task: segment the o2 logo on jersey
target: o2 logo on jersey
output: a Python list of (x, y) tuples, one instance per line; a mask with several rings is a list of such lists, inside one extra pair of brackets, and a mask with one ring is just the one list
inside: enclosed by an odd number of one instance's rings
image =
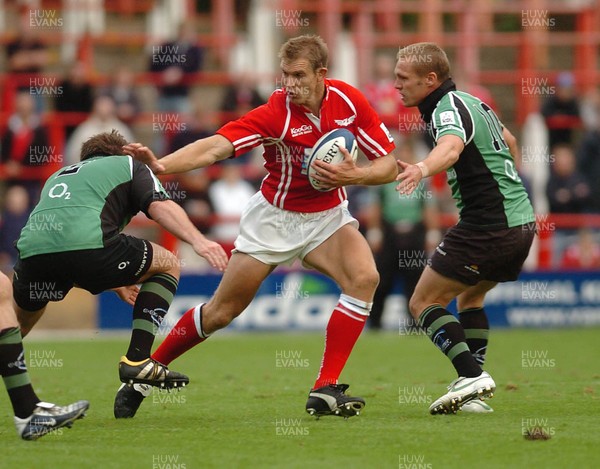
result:
[(68, 190), (68, 185), (64, 183), (58, 183), (53, 186), (50, 190), (48, 194), (50, 198), (60, 198), (69, 199), (71, 198), (71, 194)]
[[(71, 198), (71, 192), (70, 192), (67, 184), (62, 182), (54, 185), (49, 191), (48, 196), (51, 198), (61, 198), (67, 200)], [(66, 176), (77, 174), (82, 167), (91, 161), (85, 160), (78, 163), (69, 166), (64, 169), (59, 173), (57, 177)]]

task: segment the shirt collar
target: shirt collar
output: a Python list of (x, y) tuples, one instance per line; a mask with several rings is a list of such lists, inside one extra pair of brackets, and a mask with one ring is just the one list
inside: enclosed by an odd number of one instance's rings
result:
[(431, 122), (431, 117), (434, 110), (437, 104), (442, 97), (448, 93), (456, 90), (456, 86), (452, 79), (448, 78), (437, 88), (424, 99), (418, 106), (418, 108), (422, 116), (423, 120), (427, 123)]

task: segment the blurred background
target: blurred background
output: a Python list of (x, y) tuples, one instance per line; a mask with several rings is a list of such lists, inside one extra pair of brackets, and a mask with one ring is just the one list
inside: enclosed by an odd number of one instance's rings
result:
[[(43, 181), (58, 168), (78, 161), (79, 145), (91, 135), (116, 128), (129, 140), (144, 142), (160, 156), (213, 133), (218, 127), (266, 101), (272, 91), (281, 85), (276, 51), (288, 37), (315, 32), (327, 41), (330, 53), (329, 76), (349, 82), (365, 94), (395, 137), (398, 157), (414, 163), (425, 157), (431, 145), (417, 111), (404, 108), (392, 83), (397, 48), (419, 41), (436, 41), (448, 52), (457, 86), (488, 103), (520, 141), (520, 152), (515, 164), (535, 206), (539, 234), (520, 281), (499, 287), (489, 295), (488, 307), (493, 325), (538, 327), (600, 324), (600, 77), (599, 66), (600, 0), (443, 0), (0, 0), (0, 269), (11, 275), (16, 253), (13, 244), (37, 199)], [(412, 327), (406, 312), (406, 299), (445, 229), (457, 221), (456, 209), (442, 174), (430, 179), (414, 196), (401, 198), (391, 186), (349, 189), (351, 209), (374, 252), (382, 278), (370, 324), (372, 329), (403, 330)], [(199, 229), (231, 250), (244, 204), (258, 188), (264, 173), (260, 148), (242, 157), (184, 175), (161, 178), (171, 197), (182, 205)], [(296, 264), (272, 274), (247, 312), (234, 322), (233, 329), (319, 329), (324, 327), (339, 292), (331, 281)], [(96, 297), (74, 289), (63, 303), (53, 304), (38, 328), (87, 331), (130, 328), (131, 310), (109, 292)], [(164, 328), (168, 328), (186, 308), (212, 295), (220, 277), (183, 245), (143, 216), (136, 217), (127, 232), (164, 244), (179, 256), (184, 275)]]

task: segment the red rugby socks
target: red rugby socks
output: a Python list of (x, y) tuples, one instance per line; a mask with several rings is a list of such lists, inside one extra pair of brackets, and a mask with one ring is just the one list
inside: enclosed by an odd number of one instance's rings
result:
[(157, 349), (152, 355), (153, 359), (167, 366), (174, 360), (193, 347), (207, 339), (209, 336), (203, 333), (201, 322), (202, 313), (201, 312), (203, 303), (187, 311), (180, 319)]
[(340, 375), (355, 344), (364, 328), (372, 304), (342, 294), (339, 301), (330, 318), (326, 331), (324, 352), (318, 376), (313, 388), (315, 389), (332, 384), (337, 384)]

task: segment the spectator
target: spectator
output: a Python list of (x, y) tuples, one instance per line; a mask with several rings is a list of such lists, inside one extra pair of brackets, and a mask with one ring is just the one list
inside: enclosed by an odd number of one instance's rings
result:
[(591, 189), (587, 181), (583, 176), (576, 168), (576, 161), (572, 146), (565, 144), (558, 144), (553, 149), (553, 153), (555, 160), (548, 182), (546, 192), (551, 213), (580, 213), (586, 210), (590, 202)]
[(577, 242), (569, 246), (564, 252), (561, 263), (561, 269), (586, 270), (598, 270), (600, 267), (600, 246), (595, 239), (592, 231), (587, 229), (581, 229), (578, 234)]
[(80, 124), (75, 130), (67, 143), (66, 150), (66, 165), (73, 164), (78, 162), (82, 144), (90, 137), (94, 135), (107, 132), (110, 133), (113, 129), (117, 131), (128, 141), (134, 141), (132, 133), (128, 126), (116, 117), (115, 102), (108, 96), (97, 96), (94, 101), (92, 112), (87, 120)]
[(8, 188), (5, 195), (4, 206), (0, 213), (0, 271), (8, 274), (12, 271), (12, 267), (16, 261), (17, 253), (14, 243), (19, 237), (21, 230), (25, 226), (30, 212), (29, 208), (30, 207), (28, 191), (22, 185), (15, 185)]
[(586, 131), (582, 137), (581, 141), (577, 150), (577, 167), (579, 171), (586, 179), (591, 189), (591, 200), (589, 210), (596, 213), (600, 213), (600, 184), (597, 183), (600, 181), (600, 121), (596, 128)]
[(549, 135), (549, 147), (553, 148), (556, 144), (561, 143), (573, 144), (573, 130), (577, 128), (581, 127), (581, 121), (579, 105), (575, 93), (575, 84), (573, 75), (569, 72), (564, 72), (558, 75), (556, 82), (555, 93), (549, 96), (542, 106), (541, 113), (545, 120)]
[(365, 227), (369, 225), (369, 221), (372, 214), (372, 208), (374, 196), (373, 189), (367, 186), (353, 185), (345, 187), (346, 189), (348, 200), (348, 209), (353, 217), (359, 221), (359, 230), (365, 237), (366, 231)]
[(265, 101), (260, 94), (255, 86), (254, 80), (251, 74), (247, 72), (233, 77), (233, 82), (227, 86), (220, 106), (221, 111), (228, 114), (222, 117), (221, 126), (230, 120), (234, 120), (253, 109), (265, 103)]
[[(420, 276), (428, 261), (427, 255), (439, 241), (438, 220), (438, 212), (428, 185), (420, 184), (417, 190), (411, 195), (401, 195), (395, 190), (397, 183), (391, 183), (373, 188), (375, 196), (371, 206), (371, 213), (367, 219), (367, 230), (366, 237), (373, 251), (377, 268), (380, 274), (380, 282), (374, 297), (369, 323), (371, 329), (380, 329), (386, 299), (390, 294), (397, 279), (402, 280), (405, 300), (405, 316), (402, 323), (404, 329), (412, 329), (416, 325), (409, 312), (408, 302), (413, 293)], [(411, 146), (407, 143), (399, 147), (399, 159), (409, 163), (416, 163), (416, 158)]]
[(111, 97), (115, 103), (116, 107), (116, 114), (117, 118), (129, 125), (133, 122), (140, 112), (141, 108), (140, 100), (136, 91), (135, 84), (135, 77), (133, 72), (128, 66), (122, 65), (117, 68), (113, 75), (111, 73), (111, 82), (105, 87), (101, 89), (99, 94), (103, 95), (107, 95)]
[[(45, 174), (40, 170), (43, 166), (51, 162), (53, 157), (58, 157), (56, 148), (50, 147), (46, 130), (41, 124), (41, 116), (36, 112), (34, 96), (24, 91), (17, 93), (15, 104), (15, 113), (8, 119), (8, 127), (2, 138), (0, 157), (0, 162), (4, 164), (8, 180), (25, 186), (29, 193), (31, 205), (36, 203), (41, 184), (45, 179)], [(40, 168), (39, 172), (30, 170), (35, 167)]]
[(185, 128), (171, 137), (168, 147), (168, 153), (171, 153), (197, 140), (210, 136), (214, 134), (214, 129), (210, 119), (210, 115), (204, 112), (200, 107), (196, 107), (192, 114), (186, 119)]
[(203, 50), (197, 43), (195, 28), (192, 22), (186, 21), (180, 25), (178, 37), (175, 41), (153, 47), (150, 65), (150, 71), (159, 74), (157, 78), (159, 95), (158, 106), (160, 112), (175, 112), (184, 113), (188, 111), (188, 102), (190, 86), (190, 75), (201, 70), (203, 63)]
[[(591, 190), (587, 181), (576, 169), (576, 160), (571, 146), (566, 144), (559, 144), (554, 147), (553, 152), (555, 159), (547, 185), (546, 192), (548, 200), (550, 213), (561, 214), (583, 213), (589, 206)], [(560, 227), (555, 230), (552, 238), (553, 246), (553, 266), (559, 266), (564, 251), (574, 234), (574, 230)]]
[(242, 166), (236, 162), (228, 162), (222, 165), (222, 171), (220, 179), (213, 183), (209, 189), (209, 196), (217, 216), (223, 218), (223, 221), (217, 221), (213, 226), (212, 234), (216, 239), (226, 243), (233, 243), (239, 233), (239, 219), (245, 206), (255, 192), (254, 187), (242, 178)]
[(457, 84), (457, 88), (462, 90), (478, 98), (484, 102), (499, 116), (499, 108), (490, 89), (474, 81), (467, 72), (460, 68), (459, 68), (452, 71), (452, 80)]
[(69, 39), (62, 42), (62, 47), (61, 56), (64, 63), (71, 62), (75, 60), (80, 39), (87, 33), (97, 37), (105, 31), (105, 15), (104, 0), (63, 0), (63, 14), (65, 18), (64, 33)]
[[(29, 24), (29, 19), (27, 15), (23, 15), (19, 20), (19, 28), (17, 37), (6, 45), (7, 69), (9, 74), (7, 86), (5, 88), (6, 93), (3, 100), (5, 108), (9, 113), (12, 109), (13, 102), (9, 93), (11, 88), (19, 90), (29, 90), (32, 85), (36, 86), (45, 67), (48, 65), (50, 57), (46, 46), (43, 41), (39, 38), (38, 31), (35, 27)], [(44, 102), (41, 95), (37, 93), (36, 98), (36, 109), (39, 113), (44, 110)]]
[(529, 175), (525, 172), (523, 167), (524, 163), (523, 158), (523, 154), (520, 147), (516, 149), (516, 154), (513, 158), (514, 167), (515, 167), (517, 174), (521, 180), (526, 191), (530, 199), (533, 200), (533, 191), (532, 182)]
[(198, 169), (187, 173), (179, 175), (178, 178), (182, 194), (179, 198), (178, 202), (184, 209), (198, 230), (204, 233), (209, 232), (212, 222), (211, 218), (214, 212), (213, 205), (209, 193), (210, 178), (204, 169)]
[[(90, 114), (93, 103), (93, 88), (88, 78), (85, 64), (79, 61), (72, 64), (69, 70), (68, 75), (60, 84), (62, 94), (55, 94), (55, 110), (62, 113), (79, 113)], [(65, 139), (69, 139), (76, 127), (84, 121), (87, 116), (64, 116), (65, 124)]]
[(600, 89), (593, 87), (586, 95), (583, 99), (580, 107), (582, 120), (585, 131), (592, 131), (597, 128), (600, 128)]
[[(246, 72), (242, 72), (233, 77), (233, 82), (227, 86), (220, 107), (222, 113), (220, 124), (221, 126), (232, 120), (237, 119), (251, 110), (265, 103), (265, 101), (260, 94), (255, 86), (254, 79), (250, 73)], [(238, 163), (250, 163), (252, 158), (252, 153), (251, 151), (240, 156), (237, 160)]]
[[(40, 74), (49, 62), (49, 55), (46, 46), (39, 37), (38, 31), (34, 26), (30, 25), (28, 15), (20, 17), (18, 34), (16, 38), (8, 43), (6, 47), (8, 66), (8, 72), (12, 74), (22, 74), (27, 77)], [(24, 82), (24, 88), (29, 88), (29, 82)]]

